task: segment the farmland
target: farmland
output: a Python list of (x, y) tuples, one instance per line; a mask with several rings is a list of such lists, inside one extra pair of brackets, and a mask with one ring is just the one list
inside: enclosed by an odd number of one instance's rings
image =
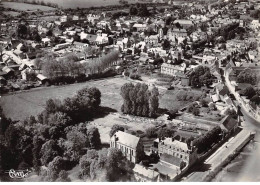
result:
[(4, 8), (9, 8), (19, 11), (29, 11), (38, 10), (38, 9), (42, 11), (46, 11), (55, 10), (55, 8), (50, 7), (46, 6), (38, 5), (23, 3), (13, 2), (3, 2), (1, 3)]

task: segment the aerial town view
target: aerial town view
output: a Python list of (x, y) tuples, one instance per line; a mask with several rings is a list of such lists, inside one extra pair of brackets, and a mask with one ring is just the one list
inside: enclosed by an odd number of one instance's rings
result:
[(242, 182), (260, 182), (260, 84), (260, 0), (0, 0), (0, 182)]

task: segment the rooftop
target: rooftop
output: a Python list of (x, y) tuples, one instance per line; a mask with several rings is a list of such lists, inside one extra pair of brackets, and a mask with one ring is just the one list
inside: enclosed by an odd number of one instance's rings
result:
[(136, 148), (140, 140), (140, 138), (138, 137), (125, 132), (119, 131), (118, 131), (111, 137), (115, 137), (118, 138), (118, 142), (122, 143), (123, 144), (132, 148)]

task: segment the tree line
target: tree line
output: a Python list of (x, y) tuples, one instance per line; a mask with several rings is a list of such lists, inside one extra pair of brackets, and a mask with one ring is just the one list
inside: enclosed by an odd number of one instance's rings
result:
[(153, 88), (152, 90), (149, 90), (147, 85), (145, 84), (138, 83), (135, 85), (131, 83), (125, 83), (121, 88), (121, 93), (120, 93), (123, 98), (124, 101), (121, 110), (123, 113), (128, 114), (139, 116), (150, 117), (156, 117), (159, 106), (159, 97), (158, 99), (159, 94), (158, 89), (154, 87)]
[(85, 63), (82, 63), (78, 62), (78, 58), (76, 56), (70, 55), (58, 60), (53, 57), (49, 57), (45, 58), (41, 61), (41, 66), (43, 74), (44, 75), (50, 79), (53, 79), (63, 77), (75, 77), (79, 76), (83, 74), (99, 74), (106, 70), (114, 64), (116, 63), (119, 57), (119, 52), (115, 51), (110, 53), (99, 58), (95, 58)]
[(193, 146), (196, 146), (198, 150), (197, 152), (200, 154), (205, 152), (211, 148), (213, 144), (218, 143), (223, 136), (221, 135), (222, 131), (220, 127), (218, 125), (211, 130), (197, 138), (192, 141)]

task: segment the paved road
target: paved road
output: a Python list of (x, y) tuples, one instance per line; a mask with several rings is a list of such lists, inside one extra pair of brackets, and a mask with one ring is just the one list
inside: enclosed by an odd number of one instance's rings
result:
[(205, 161), (203, 165), (203, 166), (208, 167), (208, 169), (204, 169), (204, 171), (198, 171), (194, 172), (188, 176), (185, 180), (187, 182), (200, 182), (208, 175), (210, 171), (214, 170), (220, 163), (230, 155), (236, 151), (236, 150), (244, 141), (250, 134), (250, 130), (246, 129), (243, 129), (241, 132), (234, 137), (230, 138), (228, 142), (227, 142), (223, 145), (214, 153), (208, 158)]
[(253, 125), (260, 128), (260, 120), (256, 120), (251, 114), (248, 110), (248, 108), (240, 101), (240, 97), (238, 97), (238, 95), (235, 91), (234, 87), (231, 84), (228, 77), (229, 75), (228, 73), (225, 77), (225, 83), (227, 86), (230, 92), (230, 93), (234, 94), (235, 97), (238, 103), (241, 107), (241, 110), (244, 116), (247, 121), (248, 122)]

